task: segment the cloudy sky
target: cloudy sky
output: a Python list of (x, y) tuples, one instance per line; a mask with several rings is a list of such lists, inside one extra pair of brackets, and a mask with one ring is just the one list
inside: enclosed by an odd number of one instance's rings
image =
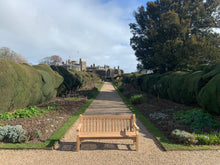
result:
[(146, 4), (147, 0), (0, 0), (0, 47), (8, 47), (16, 52), (22, 54), (31, 64), (38, 64), (41, 59), (48, 56), (57, 55), (61, 56), (63, 60), (67, 60), (68, 58), (78, 61), (80, 57), (90, 65), (94, 63), (97, 65), (110, 65), (112, 68), (119, 65), (127, 73), (136, 71), (137, 62), (134, 53), (129, 44), (131, 36), (130, 30), (128, 24), (135, 21), (132, 13), (140, 6)]

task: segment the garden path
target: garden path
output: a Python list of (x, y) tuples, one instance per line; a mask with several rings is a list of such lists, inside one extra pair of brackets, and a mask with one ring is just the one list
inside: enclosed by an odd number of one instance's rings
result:
[[(157, 165), (161, 164), (168, 165), (187, 165), (191, 164), (200, 165), (220, 165), (220, 150), (196, 151), (164, 151), (157, 143), (155, 139), (142, 124), (138, 119), (137, 123), (140, 128), (140, 151), (136, 152), (131, 140), (98, 140), (86, 141), (82, 143), (80, 152), (76, 152), (76, 129), (78, 125), (78, 121), (72, 126), (61, 141), (60, 145), (54, 150), (0, 150), (0, 165), (9, 164), (14, 164), (18, 165), (31, 164), (41, 165), (48, 164), (54, 165), (65, 164), (65, 165), (72, 164), (76, 165), (78, 164), (82, 165), (86, 164), (93, 165), (111, 165), (122, 164), (131, 165), (148, 164)], [(94, 101), (85, 112), (86, 115), (106, 115), (111, 114), (116, 115), (131, 114), (131, 112), (123, 102), (110, 82), (106, 82), (103, 87), (100, 93)]]

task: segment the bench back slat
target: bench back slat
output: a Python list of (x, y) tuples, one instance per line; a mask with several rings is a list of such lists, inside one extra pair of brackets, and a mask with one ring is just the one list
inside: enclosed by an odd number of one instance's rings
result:
[(133, 131), (133, 126), (134, 120), (135, 120), (133, 115), (129, 115), (125, 116), (80, 116), (80, 122), (82, 123), (81, 132), (110, 132), (127, 131)]

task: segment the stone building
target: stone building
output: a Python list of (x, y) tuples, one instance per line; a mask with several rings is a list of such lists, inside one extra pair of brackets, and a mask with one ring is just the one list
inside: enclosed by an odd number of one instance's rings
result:
[(99, 66), (95, 66), (95, 64), (94, 64), (89, 67), (87, 67), (87, 72), (92, 72), (97, 74), (101, 76), (114, 77), (116, 76), (124, 73), (122, 69), (121, 71), (118, 65), (118, 67), (117, 70), (115, 66), (114, 69), (111, 69), (109, 66), (105, 65), (104, 66), (104, 67)]
[(114, 67), (114, 69), (111, 69), (108, 65), (100, 66), (95, 66), (95, 64), (92, 65), (88, 67), (86, 66), (86, 62), (81, 60), (81, 58), (80, 57), (79, 64), (77, 61), (73, 61), (69, 59), (65, 61), (67, 62), (65, 64), (63, 61), (62, 65), (65, 69), (69, 70), (70, 69), (78, 71), (82, 71), (91, 72), (98, 74), (99, 76), (114, 77), (116, 76), (124, 73), (124, 71), (119, 68), (119, 65), (118, 68)]
[(86, 62), (81, 60), (81, 59), (80, 57), (79, 63), (76, 61), (71, 61), (70, 59), (66, 60), (66, 63), (63, 62), (62, 65), (64, 68), (68, 70), (71, 69), (78, 71), (86, 71)]

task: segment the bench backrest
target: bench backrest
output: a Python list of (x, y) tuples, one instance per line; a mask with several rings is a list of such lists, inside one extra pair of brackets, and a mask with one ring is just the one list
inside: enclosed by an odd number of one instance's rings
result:
[(129, 131), (134, 131), (133, 128), (134, 123), (136, 122), (135, 119), (135, 115), (117, 116), (82, 116), (81, 114), (80, 119), (81, 127), (80, 132), (110, 132)]

